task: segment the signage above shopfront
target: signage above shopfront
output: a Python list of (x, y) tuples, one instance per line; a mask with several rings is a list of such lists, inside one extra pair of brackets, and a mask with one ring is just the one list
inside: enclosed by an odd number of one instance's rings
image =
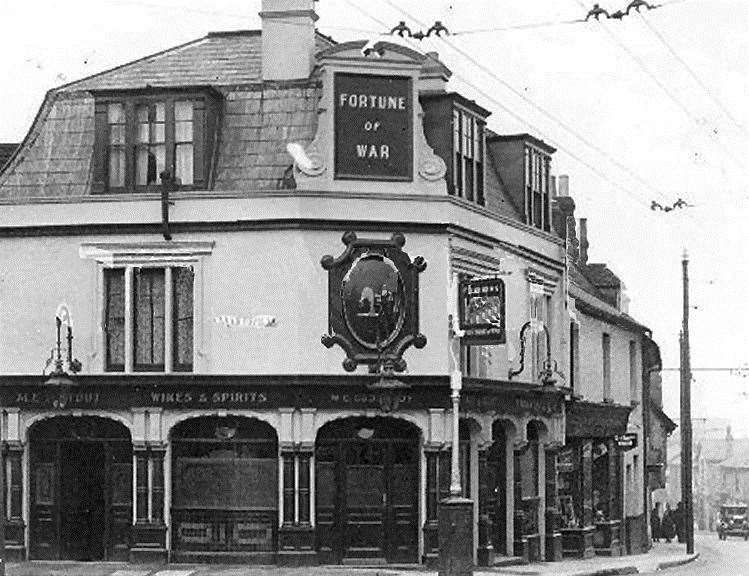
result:
[(462, 339), (467, 343), (474, 344), (502, 344), (506, 343), (505, 324), (505, 288), (504, 283), (501, 279), (494, 277), (487, 278), (474, 278), (461, 281), (459, 288), (459, 300), (461, 328), (464, 332)]
[(412, 181), (413, 159), (413, 125), (412, 79), (405, 77), (336, 73), (334, 83), (335, 178), (398, 181)]

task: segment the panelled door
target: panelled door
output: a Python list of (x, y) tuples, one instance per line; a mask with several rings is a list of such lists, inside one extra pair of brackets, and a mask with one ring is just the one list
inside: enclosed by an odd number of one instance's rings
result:
[(361, 420), (367, 437), (318, 438), (316, 453), (316, 527), (317, 548), (324, 562), (341, 563), (349, 559), (370, 559), (374, 562), (417, 562), (418, 546), (418, 436), (409, 439), (380, 437), (375, 432), (384, 423), (367, 421), (384, 419), (350, 419)]

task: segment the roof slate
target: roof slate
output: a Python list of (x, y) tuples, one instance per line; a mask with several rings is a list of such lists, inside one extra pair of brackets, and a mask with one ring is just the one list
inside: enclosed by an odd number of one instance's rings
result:
[[(205, 37), (177, 46), (61, 87), (64, 91), (123, 89), (201, 85), (221, 86), (259, 82), (261, 78), (261, 65), (262, 44), (260, 30), (210, 33)], [(331, 46), (331, 40), (318, 34), (316, 50), (322, 50)]]

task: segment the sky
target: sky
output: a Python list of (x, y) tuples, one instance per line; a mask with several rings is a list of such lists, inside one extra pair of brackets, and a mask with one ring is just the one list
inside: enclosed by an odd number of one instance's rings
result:
[[(318, 29), (340, 41), (377, 37), (403, 20), (414, 32), (441, 21), (452, 34), (412, 44), (421, 51), (436, 51), (453, 72), (451, 87), (493, 112), (488, 125), (498, 133), (529, 132), (558, 148), (552, 164), (553, 173), (570, 175), (570, 191), (577, 204), (576, 216), (587, 218), (591, 261), (607, 263), (626, 283), (631, 315), (649, 327), (661, 348), (665, 368), (678, 368), (682, 304), (682, 253), (689, 255), (691, 352), (694, 371), (692, 410), (694, 418), (724, 418), (733, 425), (734, 435), (749, 436), (749, 234), (744, 223), (749, 214), (749, 0), (664, 0), (660, 7), (621, 19), (581, 22), (593, 2), (569, 0), (320, 0)], [(205, 35), (209, 31), (259, 28), (260, 0), (102, 0), (30, 1), (0, 0), (0, 142), (22, 141), (48, 89)], [(679, 420), (679, 372), (664, 371), (664, 399), (668, 415)], [(681, 198), (690, 206), (666, 212), (649, 208), (653, 200), (668, 207)], [(610, 12), (625, 8), (629, 0), (598, 0)], [(734, 371), (705, 371), (701, 368), (730, 368)]]

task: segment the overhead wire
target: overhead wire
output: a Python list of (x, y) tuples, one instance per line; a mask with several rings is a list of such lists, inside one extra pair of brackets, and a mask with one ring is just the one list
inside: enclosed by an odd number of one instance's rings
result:
[(656, 37), (660, 42), (669, 52), (682, 66), (690, 76), (713, 102), (726, 116), (736, 127), (746, 135), (749, 135), (749, 131), (741, 124), (722, 102), (696, 73), (690, 65), (677, 53), (673, 47), (651, 21), (642, 14), (638, 13), (642, 21), (645, 25)]
[(558, 20), (541, 22), (515, 25), (502, 27), (482, 28), (450, 31), (450, 36), (460, 36), (485, 33), (532, 29), (580, 23), (584, 23), (586, 21), (582, 19), (575, 19), (573, 20), (560, 21)]
[[(639, 183), (664, 200), (672, 200), (665, 193), (655, 187), (630, 168), (622, 163), (602, 148), (591, 141), (564, 121), (534, 102), (524, 94), (499, 76), (491, 69), (477, 60), (467, 52), (445, 38), (440, 36), (441, 41), (510, 91), (525, 102), (548, 118), (584, 144), (599, 154)], [(385, 0), (388, 5), (397, 10), (407, 17), (422, 25), (424, 24), (390, 0)], [(517, 117), (514, 112), (509, 113), (525, 124), (531, 126), (525, 119)], [(568, 154), (573, 154), (563, 147), (558, 146)], [(468, 82), (466, 83), (476, 89), (474, 84)], [(497, 103), (496, 99), (491, 98), (493, 102)], [(503, 105), (499, 104), (503, 109), (507, 110)]]
[[(678, 108), (702, 130), (703, 126), (703, 122), (671, 91), (645, 63), (645, 62), (626, 45), (602, 20), (596, 20), (600, 26), (613, 42), (633, 60), (638, 66), (663, 92)], [(724, 145), (721, 140), (717, 138), (716, 132), (709, 130), (705, 133), (733, 160), (738, 164), (743, 165), (745, 169), (749, 169), (742, 159), (736, 156), (732, 150)], [(574, 1), (584, 9), (587, 9), (582, 0), (576, 0)], [(734, 199), (729, 196), (730, 201)], [(723, 190), (726, 195), (727, 191)]]
[[(617, 181), (609, 177), (606, 173), (577, 154), (559, 143), (554, 139), (545, 135), (543, 130), (498, 100), (490, 94), (459, 74), (453, 73), (454, 77), (469, 86), (482, 96), (511, 116), (538, 134), (543, 136), (550, 144), (563, 151), (572, 158), (611, 185), (621, 190), (637, 203), (649, 209), (650, 205), (649, 200), (639, 195)], [(352, 7), (372, 20), (382, 25), (387, 26), (385, 22), (358, 6), (351, 0), (344, 1)], [(407, 17), (418, 23), (417, 19), (397, 7), (396, 8)]]

